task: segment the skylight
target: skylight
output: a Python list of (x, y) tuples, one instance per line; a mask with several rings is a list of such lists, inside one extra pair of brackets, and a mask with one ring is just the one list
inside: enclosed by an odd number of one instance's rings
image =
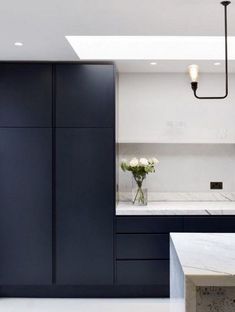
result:
[[(66, 38), (78, 56), (82, 60), (195, 60), (216, 60), (216, 61), (224, 59), (224, 37), (213, 36), (66, 36)], [(235, 60), (235, 37), (229, 37), (228, 40), (229, 51), (228, 55), (230, 60)]]

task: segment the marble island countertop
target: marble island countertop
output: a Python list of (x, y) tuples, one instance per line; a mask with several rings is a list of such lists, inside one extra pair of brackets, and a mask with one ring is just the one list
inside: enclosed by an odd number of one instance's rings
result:
[(235, 233), (170, 233), (170, 292), (172, 311), (177, 312), (213, 312), (217, 311), (224, 312), (235, 312)]
[(235, 276), (235, 234), (231, 233), (171, 233), (170, 236), (183, 271), (185, 275), (194, 277), (198, 275), (198, 278), (203, 278), (203, 276), (228, 276), (230, 275)]
[(207, 216), (212, 215), (235, 215), (235, 201), (205, 201), (183, 202), (176, 201), (178, 202), (163, 202), (157, 201), (155, 202), (149, 202), (147, 206), (133, 206), (131, 202), (118, 202), (116, 209), (116, 215), (120, 216), (131, 215), (191, 215), (203, 215)]

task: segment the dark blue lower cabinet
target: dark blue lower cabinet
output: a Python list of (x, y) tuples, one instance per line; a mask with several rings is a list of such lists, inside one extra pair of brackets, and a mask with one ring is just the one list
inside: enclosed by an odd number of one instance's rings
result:
[(129, 259), (169, 259), (169, 234), (117, 234), (116, 238), (117, 250), (117, 259), (124, 259), (122, 260)]
[(117, 224), (116, 233), (136, 233), (140, 234), (140, 233), (144, 234), (148, 233), (151, 234), (158, 233), (181, 232), (183, 231), (183, 218), (176, 216), (142, 216), (121, 216), (117, 217)]
[(135, 286), (140, 285), (144, 286), (145, 285), (168, 286), (169, 284), (169, 260), (131, 260), (127, 261), (117, 261), (117, 285), (124, 285)]
[(0, 131), (0, 244), (0, 285), (50, 285), (52, 281), (52, 215), (51, 196), (52, 192), (51, 177), (52, 169), (51, 146), (51, 129), (24, 128), (6, 129), (1, 128)]
[(183, 232), (183, 217), (169, 216), (121, 216), (116, 218), (117, 223), (116, 232), (116, 281), (117, 285), (131, 289), (133, 288), (132, 297), (137, 297), (140, 289), (143, 291), (143, 297), (165, 297), (169, 296), (169, 232)]
[(184, 232), (215, 232), (213, 233), (221, 232), (225, 232), (234, 233), (235, 231), (235, 216), (231, 215), (229, 216), (195, 216), (193, 217), (189, 216), (185, 216), (184, 219)]
[(114, 183), (114, 138), (113, 129), (109, 128), (57, 128), (56, 133), (56, 243), (56, 285), (112, 285), (114, 277), (113, 240), (113, 229), (115, 197), (114, 192), (115, 188)]

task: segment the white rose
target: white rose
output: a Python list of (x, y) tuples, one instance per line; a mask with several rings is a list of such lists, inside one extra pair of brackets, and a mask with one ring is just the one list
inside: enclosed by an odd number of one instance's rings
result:
[(155, 164), (159, 163), (158, 159), (154, 158), (152, 158), (152, 162)]
[(144, 166), (147, 166), (148, 164), (148, 160), (145, 158), (140, 158), (139, 163)]
[(131, 167), (135, 167), (138, 166), (138, 159), (137, 158), (133, 158), (130, 162), (129, 164)]

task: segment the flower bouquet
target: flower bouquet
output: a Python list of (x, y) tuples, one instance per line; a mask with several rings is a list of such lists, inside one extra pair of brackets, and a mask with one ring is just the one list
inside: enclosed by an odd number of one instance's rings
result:
[(134, 184), (133, 182), (132, 195), (132, 203), (135, 205), (147, 205), (147, 188), (143, 188), (143, 183), (145, 180), (147, 174), (155, 172), (155, 167), (158, 163), (159, 161), (155, 158), (148, 159), (144, 158), (140, 158), (139, 161), (137, 158), (133, 158), (130, 162), (125, 161), (127, 160), (122, 160), (121, 164), (121, 168), (124, 172), (129, 171), (132, 173)]

